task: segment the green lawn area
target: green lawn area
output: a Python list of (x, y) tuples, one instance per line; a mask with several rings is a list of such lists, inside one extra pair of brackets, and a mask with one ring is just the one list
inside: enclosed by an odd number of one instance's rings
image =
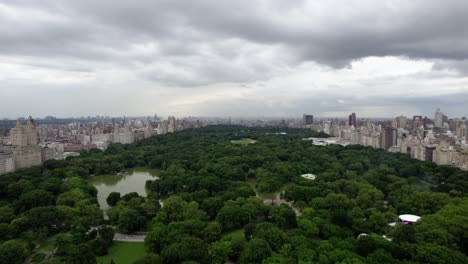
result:
[(97, 257), (97, 264), (109, 264), (112, 259), (116, 264), (130, 264), (137, 260), (141, 258), (145, 255), (145, 248), (143, 242), (125, 242), (115, 241), (109, 250), (109, 254), (105, 256)]
[(41, 244), (41, 246), (36, 249), (34, 250), (38, 252), (47, 251), (52, 251), (54, 248), (55, 237), (52, 237), (48, 239), (48, 240)]
[(236, 230), (226, 233), (222, 235), (222, 239), (227, 239), (225, 238), (231, 237), (233, 239), (243, 239), (244, 237), (244, 229), (242, 228), (237, 230)]
[(231, 143), (236, 144), (244, 145), (253, 144), (257, 142), (256, 140), (251, 140), (253, 139), (244, 138), (246, 139), (235, 140), (231, 140)]
[[(60, 234), (57, 234), (50, 237), (45, 241), (42, 243), (41, 243), (40, 247), (36, 248), (34, 251), (36, 252), (51, 251), (54, 249), (54, 245), (56, 237)], [(70, 234), (68, 233), (65, 235), (70, 236)]]
[(287, 184), (286, 184), (280, 188), (281, 189), (275, 192), (261, 193), (257, 193), (255, 188), (256, 184), (256, 179), (254, 178), (250, 178), (252, 179), (247, 179), (246, 181), (252, 188), (256, 193), (258, 198), (263, 199), (261, 200), (271, 199), (275, 199), (279, 198), (280, 194), (286, 189)]

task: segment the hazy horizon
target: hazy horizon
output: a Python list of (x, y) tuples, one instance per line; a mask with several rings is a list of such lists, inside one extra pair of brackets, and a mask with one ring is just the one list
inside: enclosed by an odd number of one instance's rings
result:
[(345, 118), (353, 111), (360, 117), (386, 117), (422, 115), (432, 118), (437, 107), (450, 117), (468, 116), (468, 2), (460, 0), (399, 1), (216, 1), (204, 0), (189, 2), (177, 0), (147, 1), (43, 1), (20, 0), (16, 1), (0, 1), (0, 118), (57, 116), (72, 117), (104, 115), (115, 116), (165, 116), (276, 117), (297, 118), (307, 113), (326, 118)]
[[(69, 116), (55, 116), (51, 115), (43, 116), (37, 116), (27, 115), (29, 116), (6, 117), (0, 117), (0, 120), (13, 120), (22, 119), (26, 120), (30, 116), (34, 119), (38, 119), (43, 120), (48, 117), (53, 117), (59, 119), (77, 119), (98, 118), (96, 117), (105, 118), (110, 118), (123, 119), (124, 117), (127, 119), (140, 119), (153, 118), (155, 115), (137, 115), (133, 116), (129, 115), (116, 116), (98, 115), (91, 116), (93, 115)], [(300, 116), (235, 116), (175, 116), (175, 118), (190, 118), (213, 119), (229, 119), (227, 118), (236, 119), (252, 120), (261, 119), (271, 120), (290, 119), (303, 119), (302, 113)], [(359, 116), (356, 112), (357, 119), (386, 120), (390, 120), (398, 116)], [(314, 115), (314, 120), (331, 119), (348, 120), (348, 115), (352, 113), (349, 113), (345, 116), (318, 116)], [(406, 117), (411, 118), (414, 116), (418, 116), (427, 117), (433, 119), (433, 115), (415, 114)], [(158, 117), (164, 119), (174, 115), (157, 115)], [(467, 116), (449, 116), (449, 118), (462, 118)]]

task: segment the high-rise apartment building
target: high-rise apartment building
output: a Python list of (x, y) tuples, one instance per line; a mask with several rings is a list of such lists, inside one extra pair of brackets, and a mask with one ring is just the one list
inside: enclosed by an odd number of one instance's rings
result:
[(309, 114), (303, 114), (303, 125), (312, 125), (314, 120), (314, 116)]
[(350, 116), (349, 114), (349, 118), (348, 122), (349, 126), (352, 126), (356, 128), (357, 127), (356, 124), (356, 114), (353, 112)]
[(116, 143), (129, 144), (134, 142), (134, 134), (129, 124), (128, 123), (124, 123), (122, 128), (120, 124), (116, 123), (115, 125), (114, 123), (113, 134), (113, 142)]
[(397, 131), (395, 128), (391, 127), (384, 127), (381, 132), (380, 138), (381, 144), (380, 142), (380, 147), (386, 150), (387, 150), (391, 147), (396, 145), (397, 141)]
[(431, 161), (432, 163), (433, 159), (433, 153), (436, 148), (435, 144), (430, 146), (426, 146), (425, 149), (425, 160), (427, 161)]
[(11, 146), (4, 147), (4, 151), (8, 151), (13, 153), (15, 160), (15, 169), (24, 168), (32, 166), (40, 165), (42, 163), (41, 154), (41, 148), (38, 144), (37, 135), (37, 130), (33, 120), (31, 117), (28, 118), (26, 126), (22, 126), (21, 121), (17, 120), (15, 127), (10, 130)]
[(0, 175), (6, 173), (13, 172), (15, 169), (15, 157), (13, 153), (12, 152), (2, 151), (0, 149)]
[(401, 115), (393, 119), (392, 123), (392, 127), (395, 128), (406, 128), (408, 120), (409, 119), (405, 116)]

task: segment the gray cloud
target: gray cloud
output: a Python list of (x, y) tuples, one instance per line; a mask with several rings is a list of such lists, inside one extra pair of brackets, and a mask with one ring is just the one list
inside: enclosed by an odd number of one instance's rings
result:
[(10, 2), (9, 8), (17, 8), (16, 4), (21, 6), (21, 10), (32, 17), (24, 19), (2, 19), (2, 32), (0, 50), (4, 53), (39, 55), (50, 54), (92, 59), (118, 59), (119, 51), (123, 53), (136, 43), (154, 42), (159, 44), (164, 54), (182, 55), (199, 53), (199, 44), (227, 38), (239, 38), (252, 43), (284, 45), (296, 54), (297, 61), (312, 60), (331, 65), (344, 64), (353, 59), (369, 56), (403, 55), (414, 58), (435, 58), (451, 60), (468, 59), (468, 4), (465, 0), (428, 1), (329, 1), (308, 7), (307, 1), (217, 1), (201, 0), (188, 3), (182, 0), (150, 1), (86, 1), (30, 1)]
[[(321, 99), (314, 100), (315, 110), (328, 108), (321, 103), (336, 101), (336, 90), (366, 89), (370, 87), (382, 90), (382, 98), (394, 96), (388, 88), (392, 84), (398, 86), (399, 98), (406, 98), (405, 89), (416, 89), (405, 85), (413, 85), (430, 96), (435, 88), (427, 83), (432, 79), (455, 78), (450, 83), (438, 82), (452, 89), (459, 87), (460, 98), (466, 98), (468, 67), (468, 2), (464, 0), (330, 1), (244, 0), (234, 1), (200, 0), (196, 1), (166, 0), (117, 1), (113, 0), (91, 1), (18, 0), (0, 2), (0, 56), (5, 68), (16, 76), (0, 78), (0, 89), (15, 87), (21, 91), (32, 88), (35, 82), (47, 81), (36, 86), (41, 90), (57, 78), (64, 90), (81, 89), (76, 87), (93, 87), (97, 90), (115, 86), (113, 94), (127, 94), (128, 87), (144, 87), (147, 94), (168, 93), (178, 97), (184, 93), (177, 88), (200, 89), (204, 86), (211, 87), (207, 94), (217, 89), (215, 85), (230, 84), (232, 90), (241, 85), (252, 87), (259, 82), (268, 82), (266, 88), (247, 88), (253, 92), (258, 90), (257, 99), (227, 98), (211, 102), (210, 106), (198, 106), (199, 112), (205, 114), (216, 106), (237, 113), (237, 105), (246, 104), (245, 109), (269, 109), (260, 102), (262, 95), (276, 94), (278, 98), (269, 98), (266, 104), (278, 108), (277, 113), (298, 112), (303, 105), (291, 96), (308, 90), (298, 90), (294, 85), (309, 87), (311, 93), (329, 89), (329, 94), (320, 92)], [(414, 61), (422, 60), (434, 63), (431, 71), (410, 72), (379, 78), (363, 77), (357, 82), (351, 81), (342, 68), (352, 68), (352, 63), (371, 56), (379, 58), (391, 56)], [(321, 76), (324, 71), (340, 73), (327, 78), (329, 82), (316, 83), (316, 75)], [(16, 71), (29, 70), (36, 80), (25, 80)], [(375, 97), (365, 104), (378, 105), (381, 99)], [(348, 104), (340, 104), (332, 107), (338, 112)], [(407, 78), (416, 78), (417, 83), (404, 83)], [(313, 70), (303, 66), (311, 63), (318, 65)], [(423, 102), (399, 100), (405, 104)], [(344, 95), (343, 99), (346, 103), (351, 100)], [(289, 90), (283, 95), (280, 90)], [(333, 82), (333, 78), (344, 80)]]

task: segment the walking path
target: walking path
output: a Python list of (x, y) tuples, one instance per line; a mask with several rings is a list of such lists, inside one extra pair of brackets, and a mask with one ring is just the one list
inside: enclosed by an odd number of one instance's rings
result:
[(115, 233), (114, 237), (114, 241), (134, 242), (144, 242), (146, 235), (144, 234), (127, 234)]
[[(131, 234), (126, 234), (118, 233), (116, 232), (114, 236), (114, 241), (133, 242), (144, 242), (146, 236), (146, 232), (138, 232)], [(100, 226), (92, 226), (89, 231), (100, 228)], [(113, 228), (114, 230), (117, 229), (114, 225)]]
[(45, 255), (43, 261), (45, 261), (55, 256), (55, 255), (57, 248), (56, 248), (52, 251), (47, 251), (35, 252), (31, 255), (27, 257), (23, 263), (24, 264), (28, 264), (32, 263), (32, 259), (34, 255), (41, 253), (43, 253)]

